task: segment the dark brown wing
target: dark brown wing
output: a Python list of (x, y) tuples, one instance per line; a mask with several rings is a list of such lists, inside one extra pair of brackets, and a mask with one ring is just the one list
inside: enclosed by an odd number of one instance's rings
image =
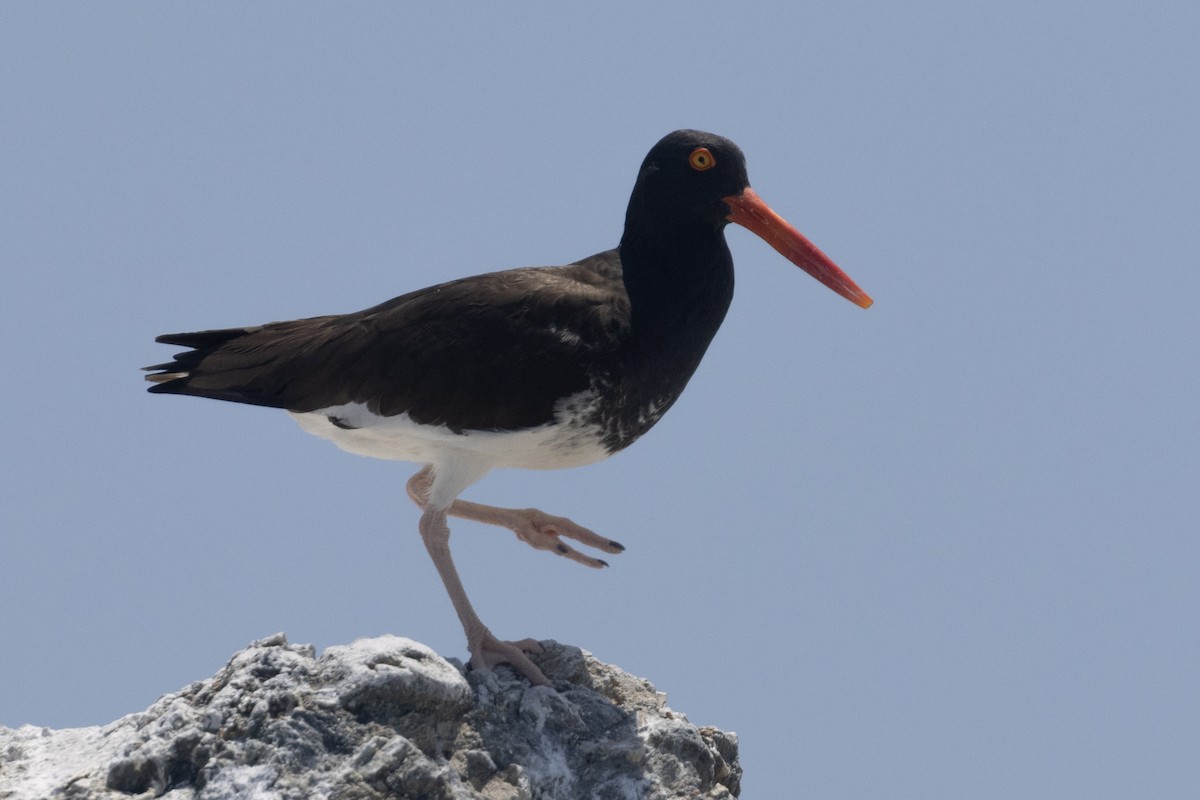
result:
[(616, 251), (608, 251), (566, 267), (518, 269), (466, 278), (413, 292), (361, 312), (273, 323), (262, 326), (159, 336), (156, 341), (193, 348), (171, 362), (150, 367), (151, 392), (191, 395), (305, 412), (349, 402), (364, 402), (373, 412), (389, 416), (407, 412), (417, 423), (446, 425), (455, 430), (516, 430), (550, 422), (557, 400), (588, 388), (592, 379), (614, 369), (628, 324), (628, 305)]

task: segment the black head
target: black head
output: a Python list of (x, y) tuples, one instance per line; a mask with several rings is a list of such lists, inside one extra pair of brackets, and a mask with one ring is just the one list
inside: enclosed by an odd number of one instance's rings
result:
[(621, 248), (623, 260), (627, 254), (654, 252), (658, 263), (684, 262), (699, 263), (707, 253), (709, 262), (732, 268), (721, 230), (730, 221), (752, 230), (793, 263), (842, 296), (865, 308), (873, 302), (838, 266), (805, 237), (777, 214), (750, 188), (743, 155), (735, 143), (714, 134), (692, 130), (679, 130), (667, 135), (654, 146), (644, 160), (629, 205)]
[(721, 136), (696, 130), (679, 130), (665, 136), (649, 152), (642, 163), (631, 200), (630, 213), (640, 218), (653, 217), (686, 225), (699, 224), (719, 229), (726, 225), (729, 208), (722, 198), (739, 194), (749, 185), (744, 156), (735, 143)]

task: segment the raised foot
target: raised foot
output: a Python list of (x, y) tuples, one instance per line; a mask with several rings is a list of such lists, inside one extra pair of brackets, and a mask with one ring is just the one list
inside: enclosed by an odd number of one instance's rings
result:
[(610, 553), (619, 553), (625, 550), (623, 545), (600, 535), (566, 518), (548, 514), (537, 509), (508, 509), (502, 524), (511, 529), (520, 539), (536, 549), (552, 552), (593, 568), (608, 567), (608, 562), (583, 554), (561, 540), (565, 538)]
[(472, 668), (490, 670), (499, 664), (506, 663), (515, 668), (534, 685), (553, 686), (550, 682), (524, 653), (530, 652), (539, 653), (543, 650), (536, 640), (529, 638), (513, 642), (499, 640), (487, 629), (477, 642), (468, 642), (472, 656), (470, 661)]

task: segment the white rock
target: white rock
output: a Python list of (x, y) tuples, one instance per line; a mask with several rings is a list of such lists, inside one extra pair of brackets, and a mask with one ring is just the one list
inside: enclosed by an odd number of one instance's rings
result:
[(311, 646), (289, 645), (281, 633), (239, 651), (218, 674), (161, 698), (147, 710), (99, 727), (55, 730), (26, 726), (16, 730), (0, 728), (0, 797), (6, 800), (167, 798), (171, 800), (310, 800), (407, 798), (559, 800), (737, 796), (741, 772), (735, 735), (693, 725), (682, 715), (670, 711), (652, 685), (575, 648), (547, 641), (534, 659), (556, 688), (534, 687), (508, 669), (465, 674), (424, 645), (391, 635), (330, 648), (318, 659)]

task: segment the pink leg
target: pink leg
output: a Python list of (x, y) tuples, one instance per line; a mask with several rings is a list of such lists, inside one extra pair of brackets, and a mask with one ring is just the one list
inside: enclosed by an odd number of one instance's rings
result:
[(524, 651), (540, 652), (540, 647), (536, 641), (528, 639), (517, 642), (504, 642), (497, 639), (480, 620), (468, 599), (450, 555), (449, 546), (450, 531), (446, 521), (446, 510), (426, 508), (420, 520), (419, 529), (427, 549), (441, 577), (467, 636), (472, 666), (483, 669), (491, 669), (500, 663), (510, 663), (535, 685), (552, 685), (529, 659)]
[[(609, 566), (606, 561), (586, 555), (561, 541), (564, 537), (609, 553), (621, 553), (625, 548), (619, 543), (601, 536), (565, 518), (547, 514), (537, 509), (509, 509), (459, 500), (455, 500), (446, 511), (448, 515), (509, 528), (523, 541), (536, 549), (550, 551), (590, 567), (600, 568)], [(408, 481), (407, 489), (410, 496), (419, 507), (425, 508), (425, 498), (432, 479), (432, 467), (426, 466)]]

